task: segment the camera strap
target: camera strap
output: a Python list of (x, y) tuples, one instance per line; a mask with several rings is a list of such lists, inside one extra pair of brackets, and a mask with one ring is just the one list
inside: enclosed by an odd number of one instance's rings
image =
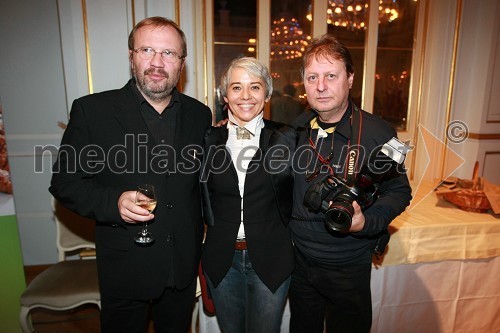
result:
[[(353, 108), (351, 118), (351, 137), (350, 135), (348, 154), (346, 160), (347, 165), (346, 169), (347, 171), (346, 182), (348, 186), (352, 186), (355, 182), (355, 178), (357, 169), (357, 165), (359, 158), (359, 148), (361, 145), (362, 123), (363, 120), (362, 113), (356, 105), (352, 103)], [(387, 228), (376, 234), (372, 248), (372, 252), (380, 261), (380, 256), (384, 254), (385, 251), (390, 238), (390, 234)], [(352, 143), (356, 142), (356, 144)]]
[(348, 186), (354, 185), (357, 168), (359, 157), (359, 148), (361, 144), (362, 122), (362, 114), (359, 109), (355, 104), (351, 102), (352, 107), (351, 120), (351, 133), (349, 141), (349, 145), (347, 154), (346, 158), (345, 179)]
[[(355, 104), (350, 101), (351, 109), (352, 109), (350, 118), (351, 130), (351, 134), (348, 143), (348, 150), (345, 163), (344, 174), (344, 178), (348, 186), (351, 186), (355, 183), (356, 171), (358, 171), (359, 149), (361, 144), (362, 122), (362, 114), (359, 108)], [(315, 143), (314, 143), (309, 134), (309, 143), (321, 165), (326, 166), (331, 174), (333, 175), (334, 171), (330, 164), (330, 162), (333, 157), (333, 145), (331, 153), (327, 157), (323, 157), (318, 151)], [(306, 179), (308, 182), (315, 178), (319, 173), (321, 169), (318, 166), (310, 175), (306, 175)], [(316, 123), (316, 118), (312, 118), (311, 123)], [(333, 132), (325, 132), (332, 135), (332, 141), (333, 139)], [(319, 129), (317, 138), (319, 138), (320, 134)]]

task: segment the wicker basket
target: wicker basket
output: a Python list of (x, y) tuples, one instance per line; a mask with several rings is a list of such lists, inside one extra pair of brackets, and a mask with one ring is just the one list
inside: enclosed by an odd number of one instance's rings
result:
[(461, 209), (467, 211), (485, 213), (492, 208), (488, 199), (482, 189), (483, 188), (481, 179), (478, 178), (478, 171), (479, 165), (477, 160), (474, 167), (473, 177), (472, 181), (464, 180), (458, 180), (457, 185), (458, 189), (449, 192), (441, 193), (442, 197), (448, 201), (456, 205)]
[(442, 196), (448, 201), (456, 205), (461, 209), (466, 211), (475, 212), (485, 213), (492, 208), (486, 196), (482, 190), (477, 190), (467, 189), (465, 190), (459, 190), (455, 192), (443, 193)]

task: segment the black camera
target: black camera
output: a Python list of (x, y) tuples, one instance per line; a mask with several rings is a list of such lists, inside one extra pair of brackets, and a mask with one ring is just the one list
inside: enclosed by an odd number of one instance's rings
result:
[(309, 187), (305, 194), (304, 201), (305, 206), (316, 212), (322, 211), (325, 215), (325, 223), (332, 230), (342, 232), (346, 232), (350, 229), (354, 212), (352, 205), (353, 201), (357, 202), (363, 210), (370, 206), (376, 199), (378, 192), (379, 185), (383, 178), (397, 171), (397, 166), (402, 164), (405, 159), (407, 151), (412, 150), (409, 146), (395, 138), (393, 138), (383, 145), (377, 153), (370, 157), (367, 163), (362, 166), (360, 171), (355, 174), (353, 184), (349, 184), (346, 180), (337, 177), (333, 175), (329, 175)]

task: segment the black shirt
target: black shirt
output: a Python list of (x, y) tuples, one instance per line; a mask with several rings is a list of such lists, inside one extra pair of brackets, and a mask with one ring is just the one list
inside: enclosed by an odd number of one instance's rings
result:
[(179, 92), (174, 88), (171, 99), (168, 105), (161, 114), (157, 112), (139, 91), (136, 85), (135, 80), (131, 80), (131, 85), (139, 103), (142, 115), (157, 145), (162, 144), (173, 145), (175, 134), (176, 115), (180, 108), (180, 101)]

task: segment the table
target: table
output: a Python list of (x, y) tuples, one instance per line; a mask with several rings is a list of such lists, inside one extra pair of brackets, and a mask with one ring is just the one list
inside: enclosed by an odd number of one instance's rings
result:
[(432, 191), (432, 188), (427, 184), (423, 184), (424, 192), (429, 194), (395, 219), (390, 225), (391, 238), (389, 248), (382, 261), (383, 266), (406, 264), (446, 260), (490, 258), (500, 255), (500, 216), (487, 213), (473, 213), (464, 211), (443, 199), (439, 199)]
[[(436, 197), (429, 185), (424, 184), (428, 189), (430, 194), (393, 221), (390, 226), (391, 237), (386, 254), (379, 260), (374, 262), (371, 282), (373, 310), (373, 323), (371, 333), (414, 332), (450, 333), (465, 332), (500, 332), (500, 217), (492, 214), (471, 213), (461, 210), (452, 204)], [(220, 332), (215, 317), (207, 317), (200, 306), (199, 319), (200, 333)], [(288, 304), (283, 316), (282, 332), (288, 332), (289, 311)]]
[(424, 184), (429, 195), (394, 220), (390, 226), (391, 238), (387, 252), (380, 262), (374, 262), (371, 284), (373, 301), (373, 316), (372, 333), (393, 332), (437, 332), (441, 333), (462, 332), (500, 332), (500, 217), (492, 214), (471, 213), (461, 210), (452, 204), (436, 196), (428, 184)]

